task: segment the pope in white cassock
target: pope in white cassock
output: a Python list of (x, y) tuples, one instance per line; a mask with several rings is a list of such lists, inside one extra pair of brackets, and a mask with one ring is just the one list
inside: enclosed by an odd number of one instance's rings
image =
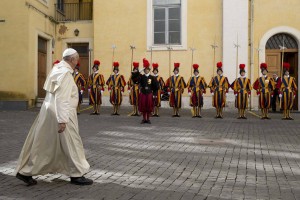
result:
[(61, 173), (71, 177), (71, 183), (79, 185), (91, 185), (93, 181), (82, 176), (88, 172), (90, 166), (85, 157), (82, 141), (79, 132), (77, 115), (78, 95), (78, 90), (72, 75), (74, 69), (79, 60), (79, 56), (75, 49), (68, 48), (63, 53), (63, 60), (54, 66), (47, 78), (44, 85), (46, 92), (46, 97), (39, 113), (30, 130), (20, 155), (15, 172), (16, 177), (29, 185), (34, 185), (38, 182), (32, 176), (50, 173)]

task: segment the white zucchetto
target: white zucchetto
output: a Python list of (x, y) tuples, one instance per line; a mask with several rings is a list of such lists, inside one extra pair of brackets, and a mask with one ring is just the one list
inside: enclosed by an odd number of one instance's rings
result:
[(72, 55), (78, 52), (74, 49), (72, 48), (67, 48), (63, 53), (62, 57), (64, 58), (64, 57)]

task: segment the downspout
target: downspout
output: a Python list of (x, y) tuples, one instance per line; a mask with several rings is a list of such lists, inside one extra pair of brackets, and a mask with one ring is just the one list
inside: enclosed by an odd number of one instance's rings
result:
[[(254, 0), (250, 0), (250, 7), (249, 5), (250, 11), (250, 78), (253, 82), (254, 80)], [(251, 95), (250, 102), (250, 110), (252, 109), (253, 103), (253, 95)]]

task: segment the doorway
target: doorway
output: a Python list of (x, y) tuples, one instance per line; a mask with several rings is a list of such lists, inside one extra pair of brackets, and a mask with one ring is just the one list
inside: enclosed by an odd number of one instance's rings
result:
[(38, 85), (38, 98), (44, 98), (46, 94), (46, 92), (43, 88), (46, 79), (47, 71), (47, 40), (41, 37), (38, 37)]
[[(69, 43), (67, 44), (68, 48), (72, 48), (76, 50), (79, 54), (80, 58), (79, 62), (80, 64), (79, 70), (81, 74), (82, 73), (85, 78), (86, 82), (87, 81), (89, 74), (89, 43)], [(86, 86), (86, 90), (83, 95), (84, 98), (88, 98), (88, 95), (86, 91), (87, 91), (87, 87)]]
[[(284, 63), (285, 62), (286, 62), (290, 64), (290, 76), (294, 77), (296, 80), (297, 86), (298, 88), (298, 45), (296, 41), (293, 36), (290, 35), (285, 33), (281, 33), (274, 35), (267, 41), (266, 48), (266, 61), (268, 65), (269, 76), (270, 75), (271, 77), (274, 73), (276, 74), (280, 77), (282, 77), (282, 58)], [(298, 91), (294, 102), (294, 109), (298, 111)], [(283, 50), (282, 46), (283, 48), (284, 46), (284, 52)]]

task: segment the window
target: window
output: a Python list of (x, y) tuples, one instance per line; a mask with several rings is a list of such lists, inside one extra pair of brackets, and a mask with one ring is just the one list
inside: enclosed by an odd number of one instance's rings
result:
[(60, 12), (64, 12), (64, 0), (57, 0), (57, 10), (62, 11)]
[(147, 0), (147, 50), (151, 49), (155, 51), (167, 50), (170, 45), (173, 50), (187, 50), (187, 4), (188, 0)]
[(153, 44), (156, 45), (165, 45), (169, 44), (174, 45), (181, 45), (182, 43), (181, 32), (181, 0), (153, 0)]

